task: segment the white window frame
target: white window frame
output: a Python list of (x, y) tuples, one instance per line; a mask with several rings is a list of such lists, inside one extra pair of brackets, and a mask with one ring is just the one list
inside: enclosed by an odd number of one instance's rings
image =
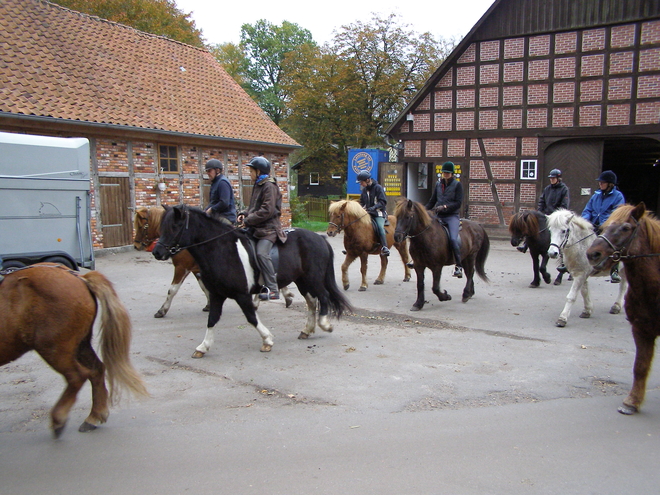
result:
[(526, 159), (522, 159), (520, 166), (520, 178), (523, 180), (538, 180), (538, 160)]
[[(315, 185), (317, 185), (316, 186), (320, 184), (320, 174), (317, 172), (310, 172), (309, 179), (309, 184), (310, 186)], [(315, 175), (316, 180), (314, 182), (313, 178)]]

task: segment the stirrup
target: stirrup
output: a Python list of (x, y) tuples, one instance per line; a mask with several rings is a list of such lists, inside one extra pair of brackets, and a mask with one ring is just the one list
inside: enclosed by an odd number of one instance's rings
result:
[(456, 266), (454, 270), (454, 272), (452, 276), (458, 278), (462, 278), (463, 276), (463, 268), (459, 266)]
[(557, 267), (557, 271), (562, 274), (567, 273), (568, 271), (567, 267), (563, 264)]
[(264, 286), (259, 294), (259, 299), (263, 301), (270, 300), (278, 300), (280, 299), (279, 295), (279, 291), (274, 291), (270, 290), (267, 286)]
[(381, 249), (381, 256), (389, 256), (390, 254), (390, 250), (386, 247), (388, 246), (383, 246)]

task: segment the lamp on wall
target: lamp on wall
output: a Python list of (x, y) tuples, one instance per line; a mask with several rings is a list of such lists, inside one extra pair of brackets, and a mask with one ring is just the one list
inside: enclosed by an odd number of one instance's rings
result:
[(157, 185), (158, 190), (162, 192), (164, 192), (165, 191), (167, 187), (165, 182), (159, 182)]

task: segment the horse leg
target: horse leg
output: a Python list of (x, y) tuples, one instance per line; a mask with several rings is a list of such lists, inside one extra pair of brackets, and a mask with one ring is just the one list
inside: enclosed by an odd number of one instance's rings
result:
[(633, 370), (633, 383), (632, 388), (627, 398), (623, 401), (623, 405), (617, 409), (622, 414), (630, 415), (638, 412), (645, 395), (647, 377), (650, 371), (651, 365), (654, 355), (655, 341), (656, 337), (650, 335), (633, 323), (632, 328), (633, 337), (635, 342), (636, 352)]
[(386, 274), (388, 263), (388, 257), (386, 256), (379, 256), (380, 260), (381, 267), (380, 272), (377, 278), (374, 283), (374, 285), (380, 285), (384, 284), (384, 279)]
[[(261, 321), (254, 308), (249, 294), (245, 294), (243, 295), (238, 295), (235, 299), (243, 312), (248, 322), (256, 328), (262, 339), (262, 346), (260, 350), (262, 352), (270, 352), (274, 343), (273, 336), (266, 326)], [(211, 309), (213, 312), (213, 305)]]
[(441, 291), (440, 286), (442, 270), (442, 265), (432, 270), (433, 278), (432, 292), (437, 296), (439, 301), (444, 302), (442, 301), (447, 301), (452, 299), (450, 295), (445, 291), (447, 290)]
[(407, 241), (404, 239), (402, 242), (394, 244), (401, 257), (404, 267), (404, 277), (403, 281), (406, 282), (410, 281), (411, 275), (411, 270), (409, 266), (410, 258)]
[(561, 272), (559, 272), (556, 278), (553, 283), (553, 285), (557, 286), (561, 284), (562, 283), (563, 273)]
[(105, 383), (105, 367), (96, 354), (93, 349), (90, 342), (86, 341), (80, 345), (78, 353), (78, 359), (90, 372), (89, 380), (92, 388), (92, 407), (89, 415), (79, 427), (79, 432), (88, 432), (94, 430), (101, 424), (106, 422), (109, 416), (108, 397), (108, 392)]
[(288, 308), (292, 305), (293, 301), (293, 293), (289, 290), (288, 285), (284, 287), (280, 288), (280, 292), (284, 298), (285, 300), (285, 307)]
[(580, 313), (580, 318), (589, 318), (593, 312), (593, 304), (590, 298), (588, 280), (586, 277), (584, 283), (581, 289), (581, 293), (583, 298), (584, 304), (584, 308), (581, 314)]
[(365, 252), (359, 255), (361, 264), (360, 270), (362, 278), (361, 287), (357, 290), (362, 291), (366, 291), (368, 286), (367, 279), (368, 257), (368, 253)]
[(307, 339), (310, 334), (314, 333), (316, 324), (316, 316), (317, 300), (307, 292), (303, 294), (303, 296), (307, 305), (307, 319), (305, 327), (303, 331), (299, 334), (298, 339)]
[(532, 282), (530, 283), (529, 288), (538, 288), (540, 285), (540, 265), (539, 261), (538, 254), (534, 254), (532, 250), (530, 250), (530, 254), (532, 258), (533, 264), (533, 269), (534, 277)]
[(545, 253), (541, 254), (540, 253), (541, 259), (541, 261), (539, 269), (543, 279), (546, 284), (550, 284), (552, 280), (550, 275), (547, 271), (547, 264), (549, 260), (549, 258), (546, 251)]
[(210, 296), (209, 292), (206, 288), (201, 278), (201, 275), (198, 271), (197, 273), (193, 273), (201, 289), (204, 293), (207, 299), (207, 303), (205, 307), (203, 309), (204, 312), (208, 312), (210, 309)]
[(558, 319), (555, 324), (559, 327), (564, 327), (566, 326), (571, 309), (576, 299), (578, 291), (581, 289), (582, 285), (586, 279), (586, 274), (582, 272), (579, 276), (575, 276), (569, 292), (566, 298), (566, 302), (564, 307)]
[(154, 315), (155, 318), (161, 318), (165, 316), (170, 308), (172, 301), (174, 297), (178, 292), (182, 284), (190, 272), (190, 271), (185, 268), (181, 266), (174, 265), (175, 269), (175, 273), (165, 301), (161, 307)]
[(341, 266), (342, 278), (342, 282), (344, 290), (348, 290), (350, 286), (348, 276), (348, 270), (349, 266), (353, 263), (357, 256), (352, 254), (347, 253), (344, 262)]
[(619, 271), (621, 279), (618, 297), (613, 306), (611, 307), (609, 312), (612, 314), (619, 314), (622, 308), (624, 303), (624, 299), (628, 288), (628, 283), (625, 271), (625, 269)]
[(463, 261), (464, 272), (465, 270), (466, 282), (462, 297), (462, 302), (465, 303), (475, 294), (474, 287), (475, 260), (471, 257)]
[(226, 299), (226, 297), (215, 296), (211, 293), (211, 302), (206, 331), (204, 339), (201, 344), (197, 346), (195, 351), (192, 355), (192, 358), (198, 359), (204, 357), (205, 353), (209, 351), (214, 342), (214, 327), (221, 317), (223, 305)]
[(425, 267), (415, 264), (414, 268), (416, 273), (417, 281), (417, 299), (409, 311), (418, 311), (423, 308), (425, 303), (424, 292), (425, 289), (424, 278)]

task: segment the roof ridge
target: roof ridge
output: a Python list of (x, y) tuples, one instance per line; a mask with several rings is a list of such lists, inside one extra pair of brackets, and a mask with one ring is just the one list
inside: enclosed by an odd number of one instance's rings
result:
[(40, 3), (46, 4), (50, 7), (54, 7), (96, 21), (100, 21), (121, 28), (134, 31), (142, 35), (149, 37), (158, 38), (192, 48), (204, 52), (208, 52), (208, 49), (194, 46), (168, 37), (163, 35), (158, 35), (153, 33), (149, 33), (130, 26), (94, 15), (74, 10), (69, 8), (47, 0), (33, 0)]

